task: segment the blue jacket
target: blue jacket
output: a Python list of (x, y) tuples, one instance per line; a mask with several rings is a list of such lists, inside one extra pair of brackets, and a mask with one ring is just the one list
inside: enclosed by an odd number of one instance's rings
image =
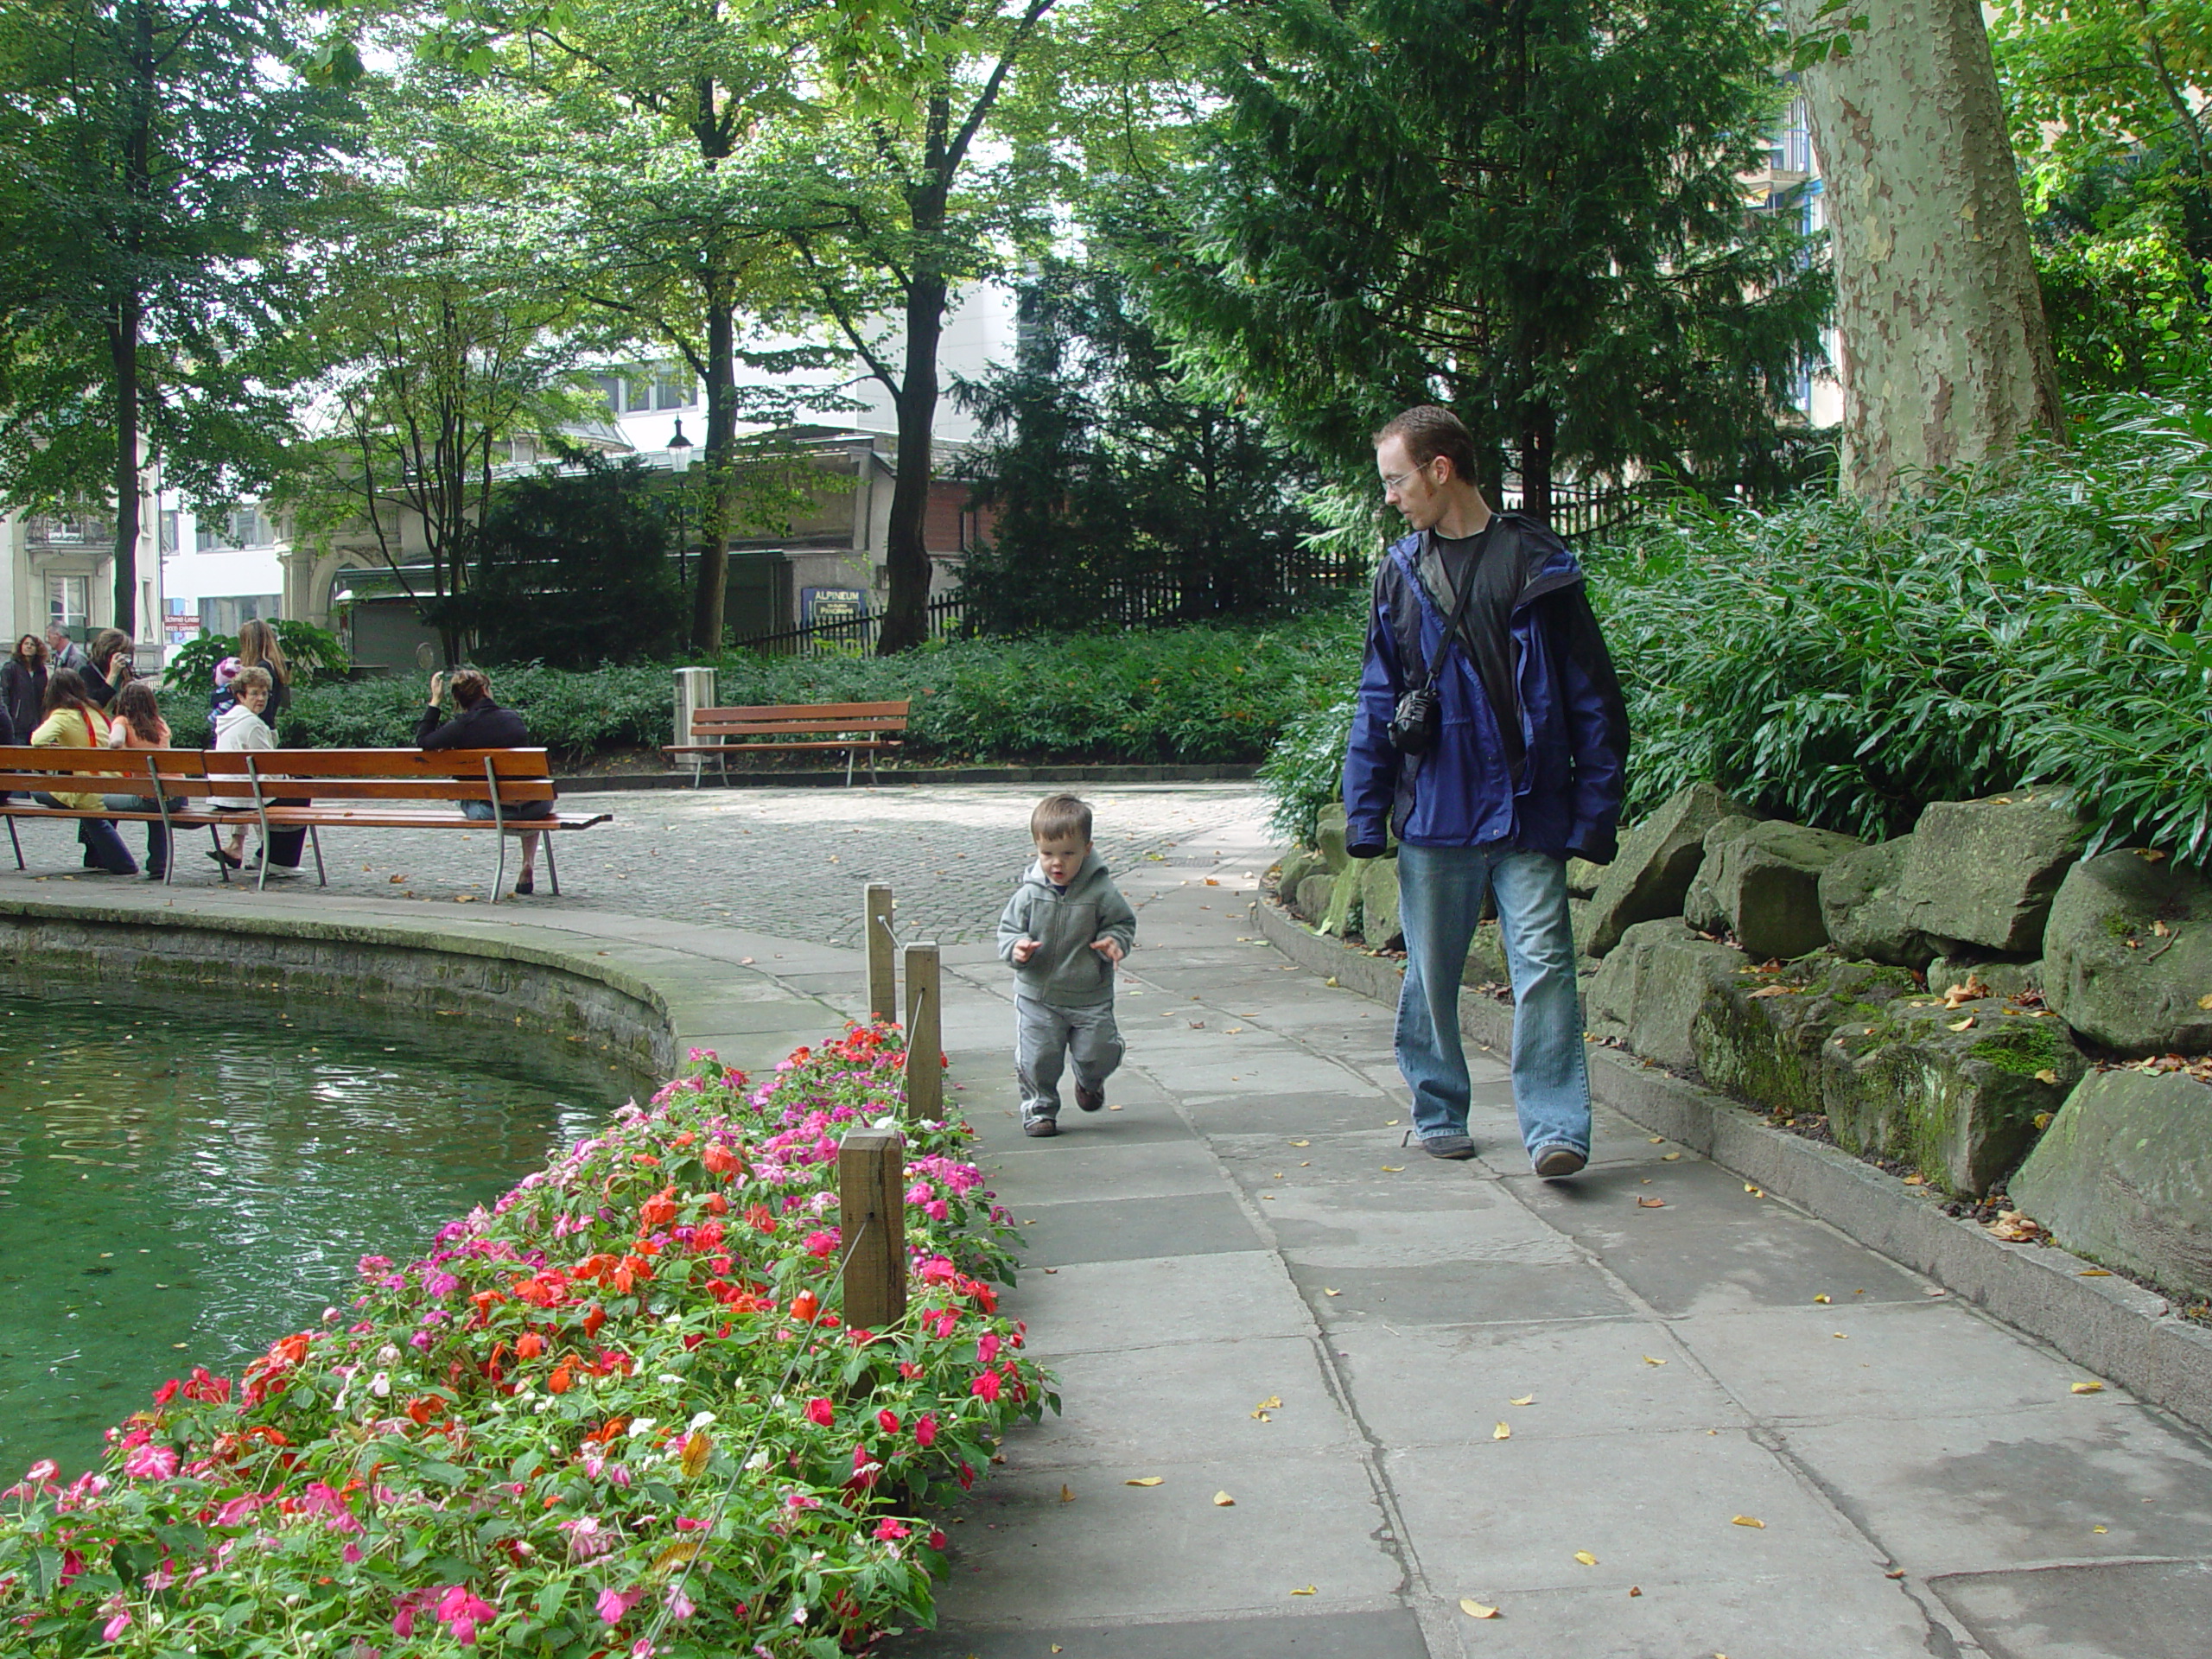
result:
[[(1437, 747), (1421, 758), (1405, 757), (1391, 746), (1386, 731), (1401, 694), (1426, 677), (1447, 621), (1433, 554), (1426, 574), (1421, 567), (1427, 537), (1416, 532), (1393, 544), (1376, 574), (1363, 669), (1344, 772), (1348, 849), (1356, 856), (1378, 856), (1386, 848), (1386, 827), (1402, 841), (1417, 846), (1509, 845), (1522, 849), (1610, 861), (1624, 793), (1629, 732), (1621, 690), (1585, 590), (1584, 573), (1566, 545), (1548, 529), (1518, 514), (1503, 514), (1487, 556), (1515, 559), (1520, 575), (1510, 632), (1517, 709), (1494, 709), (1463, 641), (1455, 639), (1438, 681), (1442, 728)], [(1503, 720), (1518, 720), (1525, 758), (1517, 779), (1499, 734)]]

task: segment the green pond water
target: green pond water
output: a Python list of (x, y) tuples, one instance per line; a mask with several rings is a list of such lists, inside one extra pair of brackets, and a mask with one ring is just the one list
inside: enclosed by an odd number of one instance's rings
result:
[(147, 1404), (151, 1389), (197, 1363), (231, 1374), (280, 1335), (319, 1323), (325, 1306), (346, 1304), (363, 1253), (410, 1260), (440, 1226), (502, 1192), (556, 1147), (588, 1135), (639, 1080), (549, 1039), (512, 1038), (456, 1019), (387, 1019), (365, 1010), (263, 1010), (213, 989), (194, 1003), (0, 996), (0, 1484), (42, 1456), (56, 1458), (67, 1476), (97, 1462), (104, 1428)]

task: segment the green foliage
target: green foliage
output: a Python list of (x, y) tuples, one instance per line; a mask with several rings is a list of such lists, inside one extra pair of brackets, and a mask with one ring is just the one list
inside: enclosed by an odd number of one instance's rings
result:
[[(915, 706), (906, 753), (913, 760), (1214, 763), (1258, 760), (1289, 721), (1339, 693), (1347, 671), (1341, 620), (1315, 616), (1268, 627), (1190, 626), (1086, 636), (939, 642), (897, 658), (779, 658), (739, 652), (717, 661), (717, 701), (730, 705), (911, 699)], [(573, 758), (609, 747), (656, 746), (672, 741), (672, 684), (668, 666), (607, 667), (583, 674), (531, 664), (494, 672), (494, 697), (521, 712), (537, 741)], [(296, 694), (292, 711), (301, 741), (321, 747), (406, 747), (428, 696), (425, 674), (310, 689)]]
[[(342, 678), (351, 664), (345, 643), (332, 631), (301, 621), (276, 618), (271, 621), (296, 690), (322, 679)], [(204, 697), (213, 690), (213, 669), (224, 658), (237, 654), (238, 642), (235, 637), (203, 633), (178, 649), (163, 672), (161, 689), (163, 693), (194, 693)]]
[(1258, 400), (1314, 453), (1362, 466), (1372, 426), (1414, 402), (1448, 403), (1474, 429), (1488, 486), (1516, 467), (1531, 499), (1542, 502), (1554, 473), (1586, 479), (1690, 472), (1770, 487), (1777, 480), (1778, 391), (1816, 352), (1830, 286), (1789, 213), (1747, 213), (1739, 178), (1763, 163), (1764, 135), (1781, 94), (1771, 68), (1777, 48), (1757, 8), (1717, 0), (1622, 9), (1582, 0), (1290, 0), (1266, 10), (1267, 39), (1225, 66), (1211, 148), (1160, 213), (1159, 235), (1181, 245), (1139, 276), (1192, 351)]
[(2073, 450), (2033, 445), (2011, 463), (1937, 477), (1878, 517), (1847, 496), (1807, 500), (1770, 512), (1656, 515), (1590, 559), (1595, 597), (1630, 702), (1632, 816), (1690, 781), (1710, 778), (1769, 811), (1867, 836), (1908, 830), (1923, 804), (2044, 782), (2075, 787), (2106, 841), (2139, 837), (2197, 861), (2212, 854), (2212, 642), (2205, 631), (2212, 566), (2212, 411), (2139, 395), (2099, 404), (2078, 423)]
[(1311, 474), (1300, 458), (1267, 435), (1252, 413), (1179, 377), (1161, 341), (1112, 270), (1052, 263), (1024, 288), (1019, 361), (955, 393), (980, 418), (984, 439), (965, 467), (990, 524), (986, 542), (965, 560), (961, 578), (968, 622), (983, 632), (1007, 634), (1148, 619), (1170, 597), (1185, 620), (1253, 616), (1306, 598), (1298, 576), (1320, 564), (1303, 547), (1313, 523), (1299, 502)]
[(1363, 631), (1357, 626), (1344, 630), (1341, 653), (1347, 664), (1342, 695), (1292, 720), (1259, 772), (1274, 803), (1269, 826), (1291, 843), (1310, 847), (1316, 843), (1318, 814), (1341, 797), (1343, 771), (1354, 709)]
[(474, 634), (487, 663), (540, 659), (554, 666), (576, 669), (606, 662), (624, 663), (659, 655), (673, 648), (680, 596), (676, 568), (671, 561), (669, 501), (655, 495), (651, 472), (635, 457), (619, 463), (580, 454), (571, 472), (543, 471), (509, 483), (495, 495), (490, 513), (476, 537), (475, 582), (469, 594), (439, 608), (441, 616)]

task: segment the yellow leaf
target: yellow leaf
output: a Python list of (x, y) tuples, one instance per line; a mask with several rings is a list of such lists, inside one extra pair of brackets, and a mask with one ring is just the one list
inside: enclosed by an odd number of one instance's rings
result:
[(1656, 1135), (1649, 1137), (1649, 1144), (1663, 1144), (1663, 1137)]
[(662, 1550), (652, 1562), (652, 1571), (664, 1572), (675, 1566), (691, 1560), (698, 1554), (700, 1547), (697, 1543), (687, 1541), (672, 1543)]
[(1340, 1290), (1324, 1287), (1324, 1294), (1330, 1297), (1338, 1297), (1343, 1294)]
[(1509, 1424), (1500, 1421), (1496, 1424), (1493, 1433), (1494, 1440), (1505, 1440), (1510, 1438), (1511, 1433)]
[(1295, 1589), (1290, 1592), (1293, 1596), (1310, 1596), (1317, 1593), (1317, 1586), (1309, 1585), (1301, 1588)]
[(688, 1478), (696, 1478), (706, 1470), (711, 1451), (711, 1442), (703, 1429), (691, 1433), (684, 1442), (681, 1452), (680, 1465), (683, 1473)]
[(1656, 1366), (1663, 1366), (1669, 1362), (1665, 1359), (1646, 1355), (1643, 1356), (1643, 1361), (1647, 1365)]
[(1758, 1000), (1795, 994), (1797, 988), (1779, 984), (1770, 984), (1751, 993), (1748, 1000)]
[(2070, 1386), (2070, 1393), (2076, 1395), (2089, 1395), (2103, 1391), (2105, 1386), (2101, 1381), (2076, 1382)]
[(1307, 1140), (1294, 1140), (1289, 1142), (1293, 1147), (1309, 1147), (1311, 1142)]
[(1533, 1405), (1535, 1402), (1535, 1396), (1531, 1395), (1512, 1398), (1509, 1402), (1516, 1407), (1526, 1407)]
[(1145, 1477), (1128, 1479), (1124, 1482), (1126, 1485), (1140, 1487), (1155, 1487), (1163, 1483), (1163, 1477)]
[(1827, 1294), (1822, 1293), (1815, 1295), (1813, 1300), (1815, 1304), (1825, 1305), (1830, 1304), (1832, 1299)]
[(1384, 1166), (1380, 1167), (1383, 1173), (1402, 1173), (1404, 1166)]
[(1736, 1526), (1754, 1529), (1764, 1529), (1765, 1524), (1762, 1520), (1745, 1515), (1737, 1515), (1732, 1518), (1732, 1524)]
[(1460, 1609), (1468, 1617), (1479, 1619), (1495, 1618), (1499, 1617), (1499, 1610), (1496, 1607), (1483, 1605), (1471, 1599), (1462, 1598), (1459, 1603)]
[(1224, 1491), (1217, 1491), (1211, 1501), (1216, 1507), (1234, 1507), (1236, 1500)]
[(1639, 1207), (1650, 1208), (1665, 1207), (1665, 1200), (1657, 1197), (1640, 1196), (1637, 1201)]
[(2091, 1268), (2080, 1271), (2077, 1276), (2094, 1277), (2114, 1276), (2107, 1270), (2099, 1268)]
[(1064, 1503), (1074, 1503), (1076, 1496), (1070, 1486), (1064, 1484), (1060, 1490), (1060, 1501)]
[(2039, 1131), (2048, 1128), (2054, 1115), (2048, 1111), (2036, 1113), (2032, 1120), (2034, 1128)]
[(1946, 1028), (1953, 1032), (1963, 1032), (1974, 1027), (1976, 1023), (1976, 1017), (1970, 1014), (1957, 1022), (1947, 1023)]
[(2092, 1532), (2101, 1532), (2105, 1529), (2101, 1527), (2092, 1527), (2088, 1529)]
[(1744, 1189), (1746, 1193), (1755, 1197), (1764, 1197), (1763, 1190), (1755, 1185), (1745, 1182)]
[(1586, 1566), (1593, 1567), (1599, 1564), (1598, 1560), (1593, 1554), (1586, 1551), (1577, 1551), (1573, 1557), (1576, 1561)]
[[(1328, 988), (1338, 988), (1338, 979), (1335, 976), (1329, 976), (1325, 982)], [(1311, 1593), (1307, 1592), (1303, 1593)]]
[(2207, 994), (2198, 1000), (2199, 1009), (2212, 1010), (2212, 994)]
[(1675, 1161), (1679, 1160), (1682, 1154), (1677, 1151), (1662, 1154), (1662, 1161)]
[(2059, 1079), (2054, 1069), (2046, 1068), (2037, 1071), (2034, 1075), (2035, 1080), (2048, 1084), (2056, 1084)]
[(1255, 1408), (1250, 1414), (1256, 1418), (1265, 1412), (1281, 1408), (1283, 1403), (1279, 1396), (1271, 1395)]

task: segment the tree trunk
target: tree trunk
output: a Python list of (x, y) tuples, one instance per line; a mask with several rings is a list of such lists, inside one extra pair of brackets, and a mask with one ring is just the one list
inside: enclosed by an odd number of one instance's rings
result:
[(734, 340), (734, 308), (727, 296), (727, 282), (710, 277), (707, 307), (706, 370), (708, 414), (705, 454), (708, 474), (702, 501), (691, 626), (691, 646), (696, 652), (718, 653), (723, 642), (728, 560), (728, 549), (734, 497), (730, 472), (735, 437)]
[(111, 333), (116, 428), (115, 493), (116, 511), (113, 561), (113, 626), (136, 639), (136, 554), (141, 520), (140, 470), (138, 466), (140, 393), (138, 357), (143, 311), (135, 296), (120, 303)]
[(918, 275), (908, 285), (906, 310), (906, 343), (902, 384), (897, 403), (899, 437), (887, 540), (888, 594), (878, 644), (878, 654), (890, 655), (925, 643), (931, 563), (925, 543), (926, 513), (933, 466), (932, 428), (938, 392), (938, 352), (949, 285), (940, 275)]
[[(1910, 474), (2002, 454), (2026, 435), (2062, 431), (2057, 380), (1993, 63), (1978, 0), (1919, 0), (1869, 8), (1870, 28), (1851, 35), (1851, 55), (1817, 65), (1804, 77), (1814, 137), (1828, 200), (1843, 391), (1842, 480), (1846, 489), (1876, 500), (1890, 496)], [(1785, 16), (1795, 29), (1814, 29), (1817, 0), (1786, 0)]]

